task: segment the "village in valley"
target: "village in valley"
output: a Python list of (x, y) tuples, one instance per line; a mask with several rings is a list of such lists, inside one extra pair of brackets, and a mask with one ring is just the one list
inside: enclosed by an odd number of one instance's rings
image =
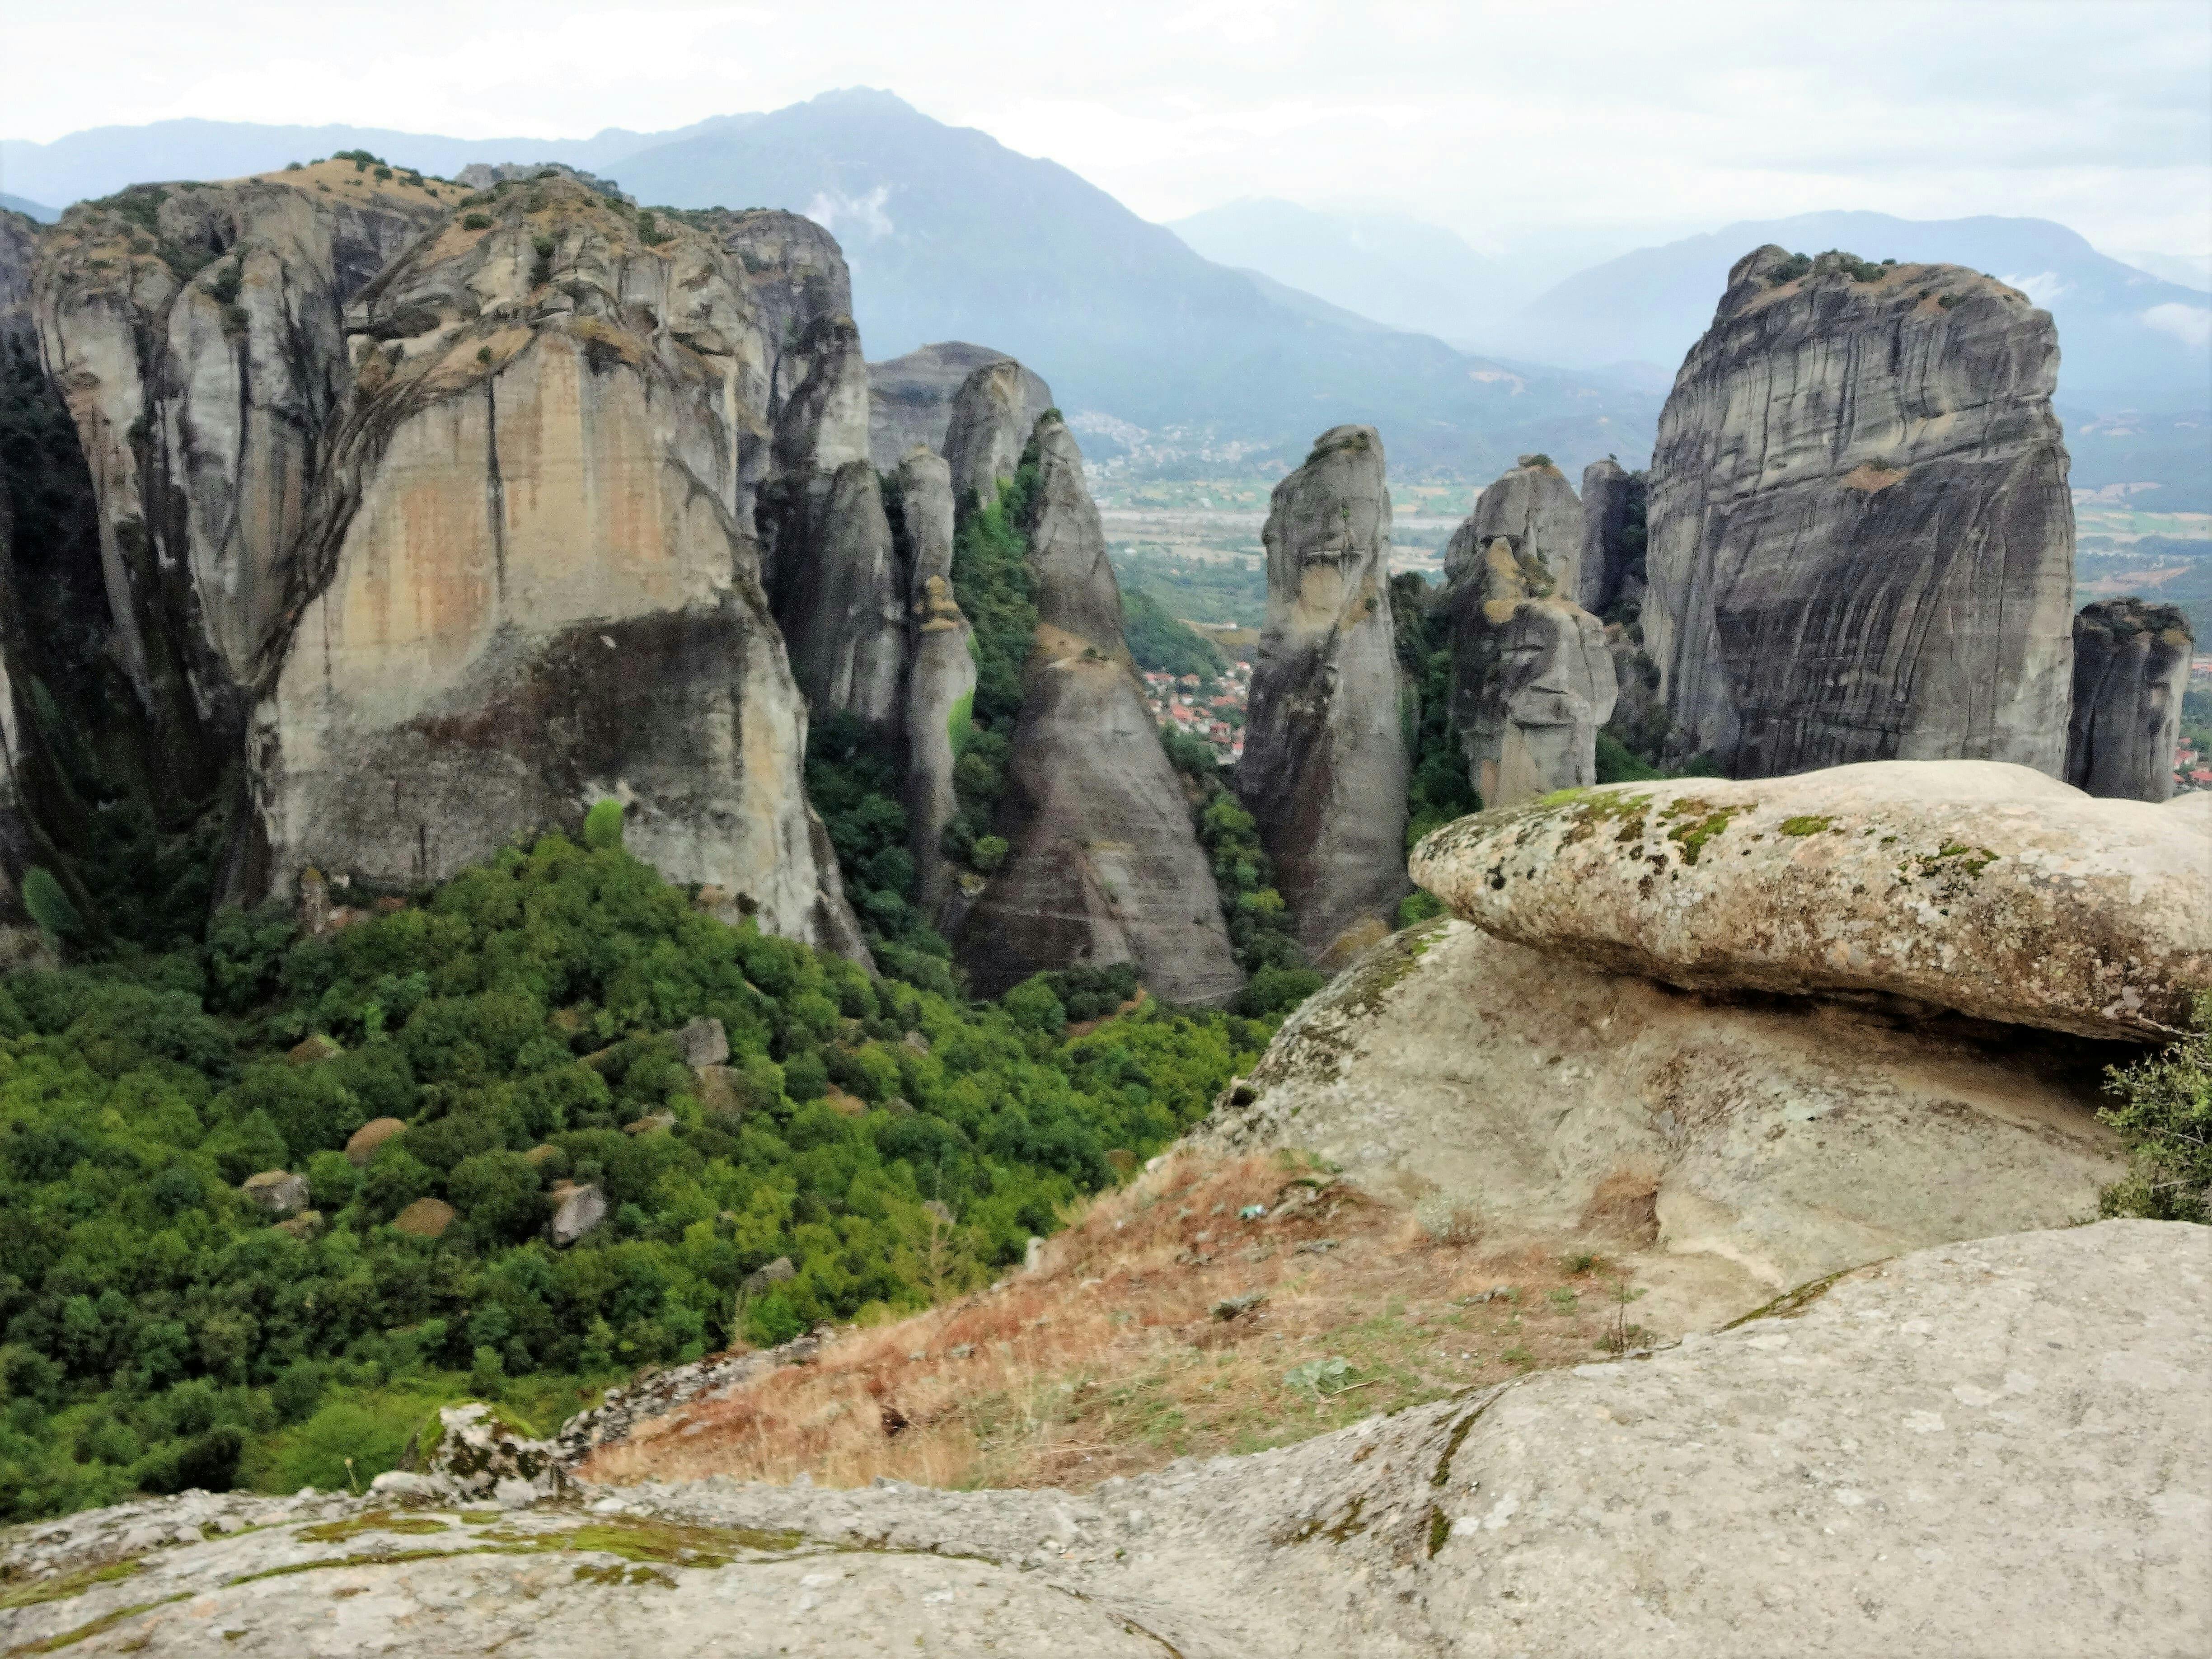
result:
[(1232, 656), (1226, 673), (1214, 679), (1194, 672), (1179, 675), (1152, 670), (1143, 673), (1147, 706), (1157, 725), (1174, 727), (1210, 743), (1218, 763), (1226, 768), (1241, 761), (1244, 745), (1243, 732), (1251, 675), (1249, 659)]

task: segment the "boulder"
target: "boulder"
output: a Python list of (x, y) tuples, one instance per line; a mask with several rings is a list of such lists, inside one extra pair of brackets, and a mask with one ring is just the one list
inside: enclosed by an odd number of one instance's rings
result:
[(549, 1237), (556, 1248), (566, 1247), (597, 1229), (605, 1219), (609, 1210), (603, 1191), (596, 1183), (577, 1184), (564, 1182), (556, 1184), (549, 1194), (555, 1209), (549, 1223)]
[(1577, 564), (1577, 592), (1571, 596), (1583, 609), (1602, 618), (1617, 605), (1639, 606), (1645, 587), (1647, 492), (1644, 476), (1627, 471), (1609, 456), (1585, 468), (1581, 489), (1582, 537)]
[(2174, 759), (2194, 639), (2186, 615), (2179, 607), (2130, 598), (2092, 602), (2075, 619), (2073, 683), (2065, 775), (2067, 781), (2094, 796), (2158, 802), (2171, 798), (2174, 786)]
[(414, 245), (354, 302), (347, 319), (358, 367), (288, 582), (288, 619), (253, 713), (252, 866), (281, 890), (307, 865), (400, 888), (443, 879), (525, 832), (577, 821), (591, 801), (611, 794), (627, 801), (626, 846), (674, 881), (715, 884), (766, 930), (850, 952), (862, 951), (824, 833), (803, 794), (805, 707), (761, 588), (751, 526), (736, 514), (739, 428), (759, 425), (763, 372), (756, 319), (731, 258), (712, 237), (670, 221), (647, 242), (637, 220), (574, 181), (552, 178), (489, 205), (488, 231), (455, 219)]
[(1582, 584), (1580, 565), (1584, 538), (1583, 508), (1565, 475), (1546, 455), (1520, 455), (1515, 466), (1481, 490), (1468, 523), (1468, 540), (1454, 538), (1444, 557), (1447, 580), (1457, 580), (1468, 562), (1501, 537), (1545, 591), (1572, 602), (1579, 598)]
[(1467, 817), (1426, 837), (1412, 857), (1413, 876), (1456, 915), (1504, 939), (1616, 972), (1638, 974), (1691, 989), (1833, 995), (1872, 994), (1983, 1019), (2117, 1041), (2161, 1042), (2187, 1024), (2193, 992), (2212, 983), (2212, 842), (2179, 815), (2139, 802), (2097, 800), (2027, 768), (1987, 762), (1881, 762), (1753, 783), (1698, 780), (1609, 786)]
[(1642, 619), (1673, 718), (1670, 752), (1712, 755), (1729, 776), (1763, 778), (1864, 760), (1972, 758), (2010, 762), (2061, 775), (2070, 675), (2074, 525), (2062, 428), (2051, 406), (2059, 352), (2052, 319), (2004, 283), (1948, 264), (1869, 265), (1845, 253), (1826, 253), (1807, 265), (1771, 245), (1736, 262), (1711, 326), (1687, 356), (1660, 418), (1650, 478), (1650, 595)]
[(673, 1111), (664, 1109), (648, 1113), (623, 1126), (624, 1133), (634, 1137), (672, 1129), (677, 1121)]
[[(1486, 807), (1511, 806), (1538, 794), (1595, 783), (1595, 735), (1613, 711), (1620, 686), (1602, 623), (1568, 599), (1547, 594), (1540, 564), (1516, 553), (1505, 537), (1492, 538), (1479, 560), (1462, 556), (1452, 562), (1460, 574), (1447, 595), (1452, 641), (1452, 724), (1458, 731), (1476, 793)], [(1474, 530), (1472, 518), (1453, 538), (1454, 552)]]
[(457, 1212), (452, 1206), (438, 1199), (425, 1197), (412, 1201), (399, 1211), (390, 1224), (398, 1231), (413, 1237), (432, 1239), (441, 1237), (457, 1218)]
[(1255, 819), (1301, 947), (1313, 962), (1334, 968), (1384, 932), (1406, 888), (1403, 859), (1408, 759), (1400, 720), (1401, 684), (1388, 586), (1391, 512), (1382, 441), (1371, 427), (1339, 426), (1320, 435), (1305, 461), (1275, 488), (1263, 533), (1268, 580), (1266, 618), (1253, 670), (1243, 755), (1235, 775), (1236, 793)]
[(971, 644), (973, 631), (951, 586), (955, 514), (949, 465), (940, 456), (917, 447), (899, 460), (895, 478), (908, 579), (908, 668), (903, 711), (909, 853), (915, 865), (915, 905), (925, 918), (936, 926), (953, 890), (954, 870), (943, 848), (943, 833), (959, 809), (953, 776), (959, 744), (971, 717), (977, 670)]
[(1328, 1159), (1374, 1194), (1407, 1204), (1438, 1192), (1476, 1212), (1494, 1243), (1594, 1234), (1596, 1243), (1664, 1255), (1728, 1316), (1796, 1284), (1878, 1257), (1988, 1232), (2064, 1224), (2095, 1211), (2098, 1188), (2124, 1170), (2112, 1134), (2095, 1119), (2104, 1059), (2014, 1032), (1995, 1042), (1912, 1025), (1882, 1010), (1827, 1002), (1732, 1001), (1689, 994), (1501, 939), (1447, 917), (1387, 939), (1288, 1018), (1249, 1077), (1218, 1105), (1206, 1132), (1215, 1145), (1238, 1152), (1299, 1147)]
[(1027, 373), (1012, 359), (1002, 358), (977, 367), (963, 380), (952, 402), (943, 446), (957, 509), (960, 515), (997, 501), (999, 489), (1015, 477), (1023, 451), (1040, 417), (1029, 416)]
[(307, 1184), (304, 1177), (279, 1169), (254, 1174), (240, 1184), (240, 1191), (250, 1200), (275, 1217), (285, 1217), (305, 1207), (310, 1200)]
[(336, 1057), (344, 1052), (342, 1046), (326, 1034), (318, 1032), (312, 1034), (287, 1051), (286, 1057), (288, 1063), (295, 1066), (311, 1065)]
[(275, 1224), (277, 1230), (304, 1243), (319, 1236), (324, 1230), (325, 1218), (321, 1212), (312, 1208), (302, 1210), (289, 1218)]
[(769, 1263), (748, 1274), (741, 1283), (741, 1295), (749, 1298), (764, 1294), (775, 1285), (790, 1282), (797, 1277), (797, 1270), (788, 1256), (780, 1256)]
[[(995, 1654), (1011, 1659), (1389, 1656), (1390, 1659), (1568, 1659), (1620, 1650), (1743, 1659), (1791, 1654), (1952, 1656), (2201, 1652), (2212, 1599), (2212, 1415), (2203, 1409), (2212, 1233), (2180, 1224), (2120, 1221), (1950, 1245), (1861, 1269), (1735, 1328), (1626, 1363), (1596, 1363), (1413, 1407), (1276, 1450), (1182, 1462), (1085, 1491), (942, 1492), (890, 1480), (858, 1490), (709, 1480), (632, 1486), (507, 1516), (497, 1550), (460, 1510), (458, 1482), (526, 1500), (548, 1483), (534, 1440), (476, 1418), (446, 1427), (431, 1461), (447, 1460), (396, 1527), (386, 1490), (364, 1500), (223, 1497), (222, 1522), (246, 1530), (202, 1536), (207, 1495), (154, 1500), (18, 1529), (0, 1544), (0, 1567), (27, 1590), (0, 1614), (0, 1638), (19, 1650), (58, 1648), (90, 1628), (108, 1650), (213, 1656), (233, 1628), (269, 1650), (417, 1659), (502, 1646), (560, 1659), (607, 1651), (704, 1651), (757, 1630), (795, 1659), (877, 1650)], [(757, 1376), (761, 1355), (690, 1369)], [(121, 1560), (135, 1572), (59, 1576)]]
[(357, 1167), (366, 1167), (374, 1158), (380, 1148), (392, 1138), (404, 1132), (407, 1127), (404, 1121), (394, 1117), (382, 1117), (369, 1121), (349, 1137), (344, 1148), (345, 1157)]
[(1036, 427), (1038, 472), (1027, 531), (1028, 560), (1038, 619), (994, 830), (1010, 851), (960, 920), (952, 943), (977, 994), (994, 995), (1039, 971), (1129, 962), (1161, 997), (1204, 1006), (1227, 1001), (1241, 984), (1209, 863), (1199, 845), (1182, 787), (1152, 725), (1124, 641), (1119, 592), (1073, 435), (1054, 414)]
[(684, 1065), (693, 1069), (722, 1064), (729, 1059), (730, 1048), (723, 1021), (712, 1016), (694, 1018), (671, 1034)]
[(571, 1485), (554, 1442), (532, 1437), (485, 1401), (469, 1401), (437, 1409), (435, 1426), (419, 1436), (410, 1461), (422, 1465), (416, 1472), (443, 1484), (453, 1498), (463, 1499), (498, 1496), (508, 1508), (525, 1506), (532, 1499), (562, 1497)]
[[(879, 471), (890, 472), (915, 446), (938, 454), (945, 453), (955, 399), (969, 375), (977, 369), (1010, 358), (1006, 353), (963, 342), (942, 342), (922, 346), (900, 357), (869, 365), (871, 459)], [(1049, 386), (1035, 372), (1021, 368), (1023, 394), (1018, 428), (1025, 434), (1054, 402)]]

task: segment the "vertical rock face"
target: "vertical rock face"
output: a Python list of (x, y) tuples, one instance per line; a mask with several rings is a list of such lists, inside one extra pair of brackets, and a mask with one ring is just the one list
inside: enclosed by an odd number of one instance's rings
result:
[(27, 344), (35, 347), (36, 328), (32, 309), (33, 269), (38, 242), (38, 225), (23, 216), (0, 209), (0, 350)]
[(1048, 415), (1035, 427), (1039, 471), (1027, 544), (1038, 622), (995, 830), (1010, 843), (1005, 864), (975, 898), (961, 925), (956, 947), (978, 994), (994, 994), (1039, 969), (1133, 962), (1153, 993), (1170, 1001), (1205, 1005), (1226, 1000), (1241, 983), (1208, 863), (1195, 838), (1188, 803), (1145, 706), (1124, 642), (1119, 597), (1097, 514), (1084, 483), (1080, 451), (1062, 421)]
[(1000, 359), (974, 369), (965, 380), (953, 399), (943, 451), (951, 470), (951, 482), (957, 509), (964, 514), (972, 504), (994, 502), (1000, 485), (1013, 478), (1035, 422), (1024, 417), (1028, 398), (1024, 369), (1012, 359)]
[(954, 514), (949, 466), (942, 458), (918, 446), (900, 460), (896, 477), (908, 572), (910, 655), (904, 702), (909, 851), (916, 867), (916, 904), (932, 922), (941, 915), (952, 889), (953, 870), (941, 847), (944, 831), (958, 811), (954, 780), (958, 744), (971, 715), (977, 668), (969, 647), (973, 630), (956, 602), (951, 581)]
[(290, 625), (270, 651), (249, 752), (267, 884), (285, 891), (309, 865), (394, 886), (442, 878), (530, 828), (574, 822), (595, 798), (628, 803), (627, 845), (673, 878), (714, 884), (770, 930), (850, 951), (858, 944), (826, 838), (801, 793), (806, 713), (757, 579), (757, 552), (739, 501), (738, 420), (757, 330), (726, 253), (708, 235), (668, 226), (647, 241), (638, 222), (573, 181), (548, 180), (491, 204), (488, 231), (456, 219), (417, 245), (365, 292), (348, 316), (357, 374), (289, 583)]
[(1315, 963), (1333, 967), (1384, 931), (1404, 892), (1407, 760), (1400, 716), (1401, 686), (1387, 584), (1391, 512), (1382, 443), (1373, 428), (1343, 425), (1322, 434), (1304, 463), (1275, 488), (1264, 532), (1269, 587), (1266, 617), (1253, 674), (1244, 753), (1236, 775), (1237, 792), (1256, 821), (1302, 946)]
[(1601, 618), (1618, 604), (1640, 604), (1644, 589), (1646, 492), (1644, 478), (1628, 472), (1608, 457), (1585, 468), (1581, 495), (1582, 534), (1577, 592), (1570, 596), (1584, 610)]
[[(870, 453), (879, 471), (889, 471), (916, 445), (935, 453), (944, 453), (956, 398), (969, 375), (977, 368), (1007, 359), (1007, 354), (963, 341), (927, 344), (900, 357), (870, 365)], [(1023, 367), (1024, 401), (1018, 428), (1024, 437), (1054, 402), (1049, 386), (1031, 370)]]
[[(1544, 455), (1522, 455), (1516, 465), (1481, 491), (1470, 520), (1472, 548), (1476, 556), (1500, 537), (1508, 541), (1516, 556), (1539, 571), (1554, 592), (1572, 600), (1580, 592), (1579, 566), (1584, 538), (1583, 507), (1563, 473)], [(1460, 574), (1447, 556), (1447, 579), (1456, 580)]]
[(2130, 598), (2094, 602), (2081, 610), (2075, 620), (2072, 696), (2065, 781), (2092, 795), (2160, 802), (2171, 798), (2182, 701), (2187, 681), (2194, 636), (2180, 609)]
[(1477, 792), (1485, 808), (1508, 807), (1552, 791), (1594, 784), (1595, 734), (1613, 713), (1617, 694), (1616, 672), (1602, 625), (1587, 611), (1553, 593), (1534, 560), (1518, 556), (1506, 538), (1492, 538), (1475, 561), (1468, 556), (1462, 538), (1474, 538), (1473, 518), (1454, 537), (1448, 562), (1462, 572), (1449, 592), (1453, 639), (1453, 714)]
[(105, 202), (77, 204), (44, 241), (35, 290), (43, 358), (75, 418), (98, 499), (103, 559), (118, 648), (138, 694), (163, 730), (168, 761), (210, 773), (222, 763), (241, 722), (257, 655), (284, 601), (279, 566), (299, 534), (351, 377), (342, 315), (346, 301), (447, 209), (422, 186), (374, 177), (343, 161), (216, 185), (137, 186)]
[(1672, 753), (1711, 752), (1731, 775), (1758, 778), (1875, 758), (1984, 758), (2024, 763), (2056, 776), (2063, 767), (2071, 653), (2073, 524), (2062, 430), (2051, 409), (2058, 348), (2051, 317), (2002, 283), (1951, 265), (1871, 265), (1838, 253), (1803, 263), (1770, 245), (1736, 264), (1711, 329), (1687, 356), (1661, 418), (1650, 476), (1650, 585), (1644, 623), (1673, 719)]
[[(13, 483), (4, 474), (9, 458), (0, 455), (0, 963), (14, 962), (37, 947), (37, 929), (29, 926), (20, 900), (21, 882), (33, 860), (33, 841), (22, 786), (17, 780), (23, 741), (11, 671), (21, 643), (21, 619), (15, 596), (17, 576), (14, 548)], [(36, 332), (31, 306), (32, 267), (37, 244), (37, 227), (24, 216), (0, 209), (0, 391), (12, 393), (17, 386), (35, 384)]]
[(849, 317), (852, 311), (851, 279), (839, 244), (827, 229), (799, 215), (778, 210), (758, 209), (714, 216), (712, 228), (738, 268), (733, 272), (756, 314), (760, 334), (766, 345), (769, 377), (765, 410), (774, 422), (787, 399), (814, 370), (815, 361), (807, 332), (817, 319), (835, 315)]

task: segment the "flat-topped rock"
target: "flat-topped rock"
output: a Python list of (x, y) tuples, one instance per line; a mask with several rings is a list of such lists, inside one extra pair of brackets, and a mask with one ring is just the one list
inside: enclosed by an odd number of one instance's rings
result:
[(1876, 762), (1759, 782), (1690, 780), (1562, 792), (1516, 809), (1474, 815), (1431, 834), (1413, 852), (1411, 873), (1455, 914), (1498, 937), (1589, 963), (1692, 988), (1797, 994), (1879, 993), (1978, 1018), (2107, 1039), (2157, 1042), (2186, 1025), (2191, 995), (2212, 981), (2212, 844), (2182, 815), (2141, 802), (2095, 799), (2026, 767), (1988, 762)]

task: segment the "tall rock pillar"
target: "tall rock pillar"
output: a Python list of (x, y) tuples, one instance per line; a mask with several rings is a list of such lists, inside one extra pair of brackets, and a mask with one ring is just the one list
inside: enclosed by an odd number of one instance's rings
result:
[(900, 460), (896, 477), (908, 577), (909, 665), (904, 712), (909, 849), (916, 871), (915, 896), (920, 912), (935, 926), (952, 890), (954, 872), (942, 848), (943, 832), (958, 811), (953, 772), (971, 714), (976, 677), (970, 625), (957, 603), (951, 581), (955, 514), (949, 466), (943, 459), (918, 446)]
[(1404, 892), (1408, 760), (1401, 719), (1401, 678), (1394, 642), (1388, 568), (1391, 512), (1382, 442), (1373, 428), (1346, 425), (1323, 433), (1304, 464), (1274, 489), (1264, 534), (1269, 580), (1267, 612), (1253, 676), (1243, 756), (1236, 774), (1237, 793), (1256, 820), (1302, 948), (1317, 965), (1335, 966), (1384, 931)]
[(2093, 795), (2162, 803), (2172, 795), (2174, 756), (2194, 638), (2185, 616), (2178, 607), (2129, 598), (2096, 601), (2081, 610), (2075, 621), (2072, 696), (2065, 781)]

